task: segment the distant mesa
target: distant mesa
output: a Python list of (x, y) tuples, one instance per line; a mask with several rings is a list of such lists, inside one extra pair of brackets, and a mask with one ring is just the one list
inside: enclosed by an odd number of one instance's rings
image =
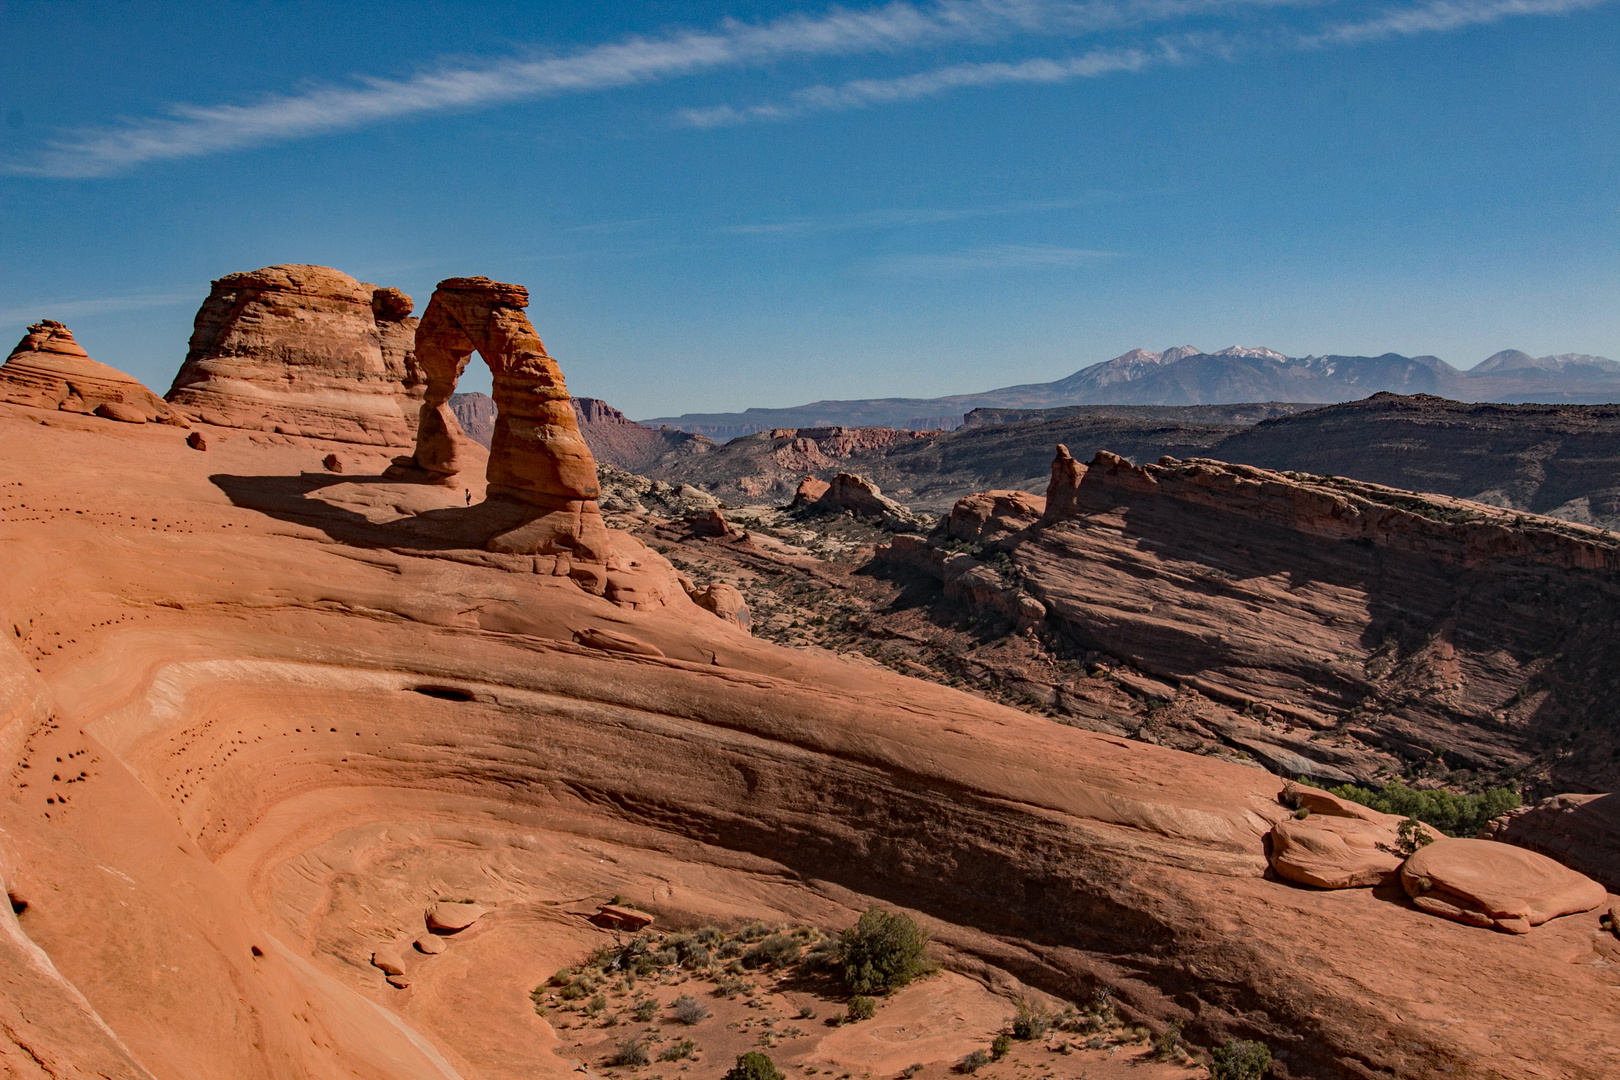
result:
[(413, 361), (416, 326), (410, 297), (394, 288), (378, 288), (329, 267), (289, 263), (218, 278), (196, 317), (189, 351), (166, 399), (213, 425), (380, 446), (412, 446), (424, 382)]
[(91, 359), (64, 324), (49, 319), (32, 325), (0, 369), (0, 400), (35, 407), (89, 415), (130, 423), (163, 422), (184, 425), (184, 420), (165, 402), (137, 380), (115, 368)]
[(1137, 348), (1052, 382), (1017, 385), (949, 397), (824, 400), (794, 407), (655, 418), (642, 423), (668, 426), (722, 441), (769, 429), (845, 426), (893, 426), (915, 429), (951, 427), (936, 420), (981, 409), (1023, 410), (1085, 405), (1186, 406), (1270, 402), (1332, 404), (1360, 399), (1377, 392), (1438, 395), (1464, 402), (1610, 403), (1620, 401), (1620, 362), (1576, 353), (1533, 358), (1515, 349), (1497, 353), (1471, 370), (1461, 370), (1433, 356), (1287, 356), (1270, 348), (1234, 346), (1207, 353), (1193, 346), (1179, 346), (1158, 352)]
[[(602, 400), (588, 397), (571, 397), (571, 402), (580, 431), (598, 462), (633, 472), (644, 471), (707, 449), (713, 444), (705, 437), (669, 428), (654, 428), (632, 421), (623, 413)], [(487, 449), (493, 440), (496, 411), (493, 399), (482, 393), (454, 393), (449, 400), (450, 407), (466, 436)]]

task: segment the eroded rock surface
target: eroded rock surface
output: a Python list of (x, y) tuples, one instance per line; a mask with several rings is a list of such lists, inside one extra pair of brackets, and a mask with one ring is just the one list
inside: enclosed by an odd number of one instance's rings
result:
[[(1379, 812), (1314, 788), (1289, 782), (1280, 799), (1297, 810), (1296, 816), (1279, 822), (1271, 830), (1268, 856), (1273, 869), (1286, 880), (1326, 889), (1342, 889), (1381, 885), (1393, 879), (1406, 857), (1401, 852), (1400, 829), (1404, 818)], [(1431, 842), (1443, 838), (1439, 832), (1416, 821), (1410, 828), (1416, 840)]]
[(1620, 893), (1620, 794), (1589, 794), (1567, 793), (1548, 797), (1490, 822), (1480, 833), (1480, 837), (1507, 842), (1539, 852), (1597, 880), (1612, 892)]
[(412, 445), (423, 384), (412, 359), (415, 328), (411, 298), (394, 288), (378, 288), (329, 267), (289, 264), (229, 275), (217, 280), (198, 312), (188, 353), (166, 399), (210, 424), (372, 445), (404, 447)]
[(0, 401), (81, 414), (93, 414), (128, 423), (162, 422), (184, 424), (171, 407), (134, 378), (117, 369), (91, 359), (64, 324), (50, 319), (34, 324), (0, 367)]
[(1549, 858), (1529, 850), (1485, 840), (1447, 838), (1419, 849), (1401, 868), (1401, 885), (1422, 911), (1471, 925), (1521, 933), (1561, 916), (1592, 911), (1604, 904), (1608, 896), (1601, 885)]
[[(936, 985), (1004, 988), (1005, 997), (967, 1013), (947, 1002), (896, 1014), (895, 1025), (932, 1031), (984, 1013), (1001, 1022), (1021, 984), (1083, 1002), (1106, 985), (1123, 1016), (1156, 1028), (1176, 1018), (1200, 1047), (1249, 1036), (1280, 1050), (1277, 1078), (1603, 1076), (1620, 1007), (1593, 913), (1550, 921), (1526, 942), (1436, 918), (1368, 891), (1295, 889), (1266, 878), (1261, 840), (1286, 815), (1278, 780), (1262, 770), (1059, 724), (879, 666), (753, 639), (686, 601), (632, 607), (578, 587), (549, 560), (457, 547), (461, 491), (325, 473), (307, 443), (227, 436), (194, 454), (174, 430), (71, 418), (46, 427), (32, 410), (0, 404), (0, 456), (14, 467), (0, 493), (0, 653), (0, 734), (8, 753), (0, 811), (0, 873), (22, 899), (1, 993), (0, 1061), (57, 1075), (422, 1080), (567, 1080), (575, 1039), (533, 1010), (529, 990), (610, 940), (588, 917), (615, 895), (669, 927), (805, 922), (835, 933), (873, 903), (909, 910), (930, 927), (947, 970)], [(832, 1060), (893, 1076), (913, 1060), (944, 1076), (962, 1040), (936, 1051), (883, 1023), (827, 1029)], [(434, 955), (412, 947), (430, 903), (470, 897), (489, 912)], [(409, 975), (384, 977), (369, 959), (390, 949)]]
[[(1620, 600), (1606, 584), (1620, 562), (1620, 540), (1599, 530), (1440, 496), (1424, 496), (1349, 480), (1280, 473), (1200, 459), (1136, 466), (1104, 451), (1080, 475), (1067, 517), (1050, 521), (1061, 499), (1047, 498), (1047, 525), (1021, 535), (1010, 554), (1023, 585), (1076, 640), (1214, 698), (1261, 714), (1271, 743), (1286, 743), (1290, 752), (1343, 769), (1356, 745), (1482, 772), (1542, 768), (1549, 784), (1605, 789), (1620, 784), (1620, 731), (1611, 720), (1620, 702)], [(1053, 494), (1069, 487), (1062, 454), (1054, 467)], [(1570, 750), (1550, 760), (1540, 749), (1553, 740)]]

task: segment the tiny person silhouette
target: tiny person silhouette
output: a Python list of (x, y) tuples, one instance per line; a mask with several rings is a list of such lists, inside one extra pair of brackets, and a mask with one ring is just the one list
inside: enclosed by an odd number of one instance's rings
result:
[(471, 498), (470, 489), (464, 489), (465, 495), (466, 505), (470, 507), (471, 502)]

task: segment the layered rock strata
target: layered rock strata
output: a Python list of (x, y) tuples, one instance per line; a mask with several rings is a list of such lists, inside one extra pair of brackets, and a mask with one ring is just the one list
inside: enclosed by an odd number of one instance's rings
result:
[[(1029, 596), (1044, 609), (1046, 623), (1075, 648), (1112, 655), (1146, 673), (1246, 713), (1242, 720), (1213, 726), (1274, 758), (1278, 771), (1336, 781), (1373, 772), (1357, 764), (1371, 754), (1393, 755), (1411, 766), (1469, 773), (1558, 789), (1612, 789), (1620, 779), (1620, 591), (1613, 586), (1620, 541), (1602, 530), (1441, 496), (1423, 495), (1337, 478), (1283, 473), (1201, 459), (1138, 466), (1105, 451), (1084, 467), (1059, 451), (1041, 523), (997, 540), (990, 551), (1001, 590), (954, 591), (1004, 612), (1009, 591)], [(943, 568), (953, 557), (940, 537), (901, 539), (882, 555), (918, 566)]]
[(549, 355), (524, 312), (528, 302), (527, 289), (481, 277), (447, 279), (438, 284), (416, 332), (416, 361), (426, 380), (413, 462), (418, 469), (448, 478), (467, 466), (466, 442), (448, 402), (458, 380), (475, 350), (491, 369), (496, 415), (487, 464), (488, 496), (518, 502), (534, 510), (520, 526), (500, 533), (489, 541), (490, 550), (512, 553), (568, 553), (585, 562), (605, 562), (609, 553), (608, 536), (597, 505), (599, 486), (594, 459), (580, 432), (560, 367)]
[(169, 405), (134, 378), (117, 369), (92, 359), (64, 324), (50, 319), (32, 325), (0, 369), (0, 400), (47, 409), (94, 415), (130, 423), (158, 422), (184, 424)]
[(169, 401), (210, 424), (372, 445), (407, 447), (412, 445), (422, 385), (413, 357), (416, 325), (411, 298), (395, 288), (378, 288), (329, 267), (289, 264), (229, 275), (215, 281), (197, 316), (188, 354), (167, 396)]

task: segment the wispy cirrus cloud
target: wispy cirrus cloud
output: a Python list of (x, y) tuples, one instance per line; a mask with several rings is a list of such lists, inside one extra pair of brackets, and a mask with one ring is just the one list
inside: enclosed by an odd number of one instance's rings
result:
[(206, 295), (206, 287), (197, 292), (133, 295), (57, 300), (42, 300), (23, 303), (0, 310), (0, 324), (30, 324), (41, 319), (55, 319), (59, 321), (88, 318), (103, 314), (195, 303), (199, 295)]
[(964, 88), (1027, 83), (1060, 83), (1206, 60), (1236, 61), (1257, 53), (1302, 52), (1361, 44), (1395, 37), (1451, 32), (1516, 17), (1560, 15), (1599, 6), (1611, 0), (1432, 0), (1412, 7), (1389, 9), (1366, 20), (1335, 23), (1309, 33), (1277, 26), (1246, 34), (1198, 33), (1162, 36), (1149, 43), (1096, 48), (1079, 55), (1008, 62), (964, 62), (891, 78), (851, 80), (837, 85), (817, 85), (798, 90), (786, 100), (737, 106), (728, 104), (678, 109), (672, 118), (678, 127), (716, 128), (762, 121), (784, 121), (820, 112), (843, 111), (918, 100)]
[(710, 29), (628, 38), (559, 55), (521, 56), (475, 64), (447, 65), (399, 79), (360, 75), (343, 84), (264, 96), (246, 104), (175, 104), (164, 113), (69, 132), (2, 166), (10, 173), (65, 178), (108, 176), (156, 161), (191, 158), (338, 132), (406, 118), (494, 107), (514, 102), (643, 85), (723, 70), (761, 67), (782, 61), (878, 54), (890, 56), (951, 45), (985, 47), (1033, 38), (1081, 39), (1101, 34), (1128, 35), (1155, 26), (1167, 30), (1146, 40), (1110, 42), (1067, 56), (958, 62), (891, 78), (869, 78), (809, 86), (778, 102), (682, 109), (674, 117), (679, 126), (716, 127), (917, 100), (964, 88), (1024, 83), (1058, 83), (1205, 59), (1236, 59), (1245, 53), (1353, 45), (1396, 36), (1446, 32), (1521, 16), (1550, 16), (1597, 6), (1611, 0), (1438, 0), (1386, 9), (1367, 19), (1336, 22), (1305, 31), (1278, 23), (1226, 36), (1175, 24), (1224, 17), (1252, 18), (1288, 8), (1321, 10), (1334, 0), (938, 0), (925, 4), (897, 0), (877, 7), (795, 14), (758, 24), (727, 20)]
[(782, 236), (812, 233), (897, 228), (946, 223), (965, 220), (1074, 209), (1111, 200), (1116, 197), (1112, 192), (1096, 191), (1083, 197), (1057, 200), (1025, 200), (977, 206), (890, 208), (848, 214), (735, 224), (721, 227), (718, 231), (725, 234), (748, 236)]
[(875, 260), (866, 266), (869, 272), (885, 276), (948, 278), (991, 271), (1070, 269), (1120, 257), (1122, 253), (1051, 245), (997, 244), (953, 251), (894, 255)]
[(357, 128), (398, 118), (496, 106), (515, 101), (632, 86), (728, 68), (756, 66), (786, 59), (901, 52), (963, 41), (992, 42), (1014, 36), (1080, 34), (1217, 10), (1305, 2), (1300, 0), (940, 0), (925, 6), (896, 0), (875, 8), (795, 14), (757, 25), (728, 20), (709, 30), (682, 32), (659, 37), (635, 36), (565, 55), (507, 59), (482, 65), (444, 67), (399, 80), (359, 75), (351, 85), (320, 87), (302, 93), (270, 95), (248, 104), (173, 105), (166, 115), (132, 119), (117, 125), (77, 131), (51, 141), (31, 159), (9, 162), (7, 171), (64, 178), (106, 176), (147, 162), (199, 156)]
[(817, 85), (797, 91), (787, 102), (736, 107), (729, 105), (683, 109), (675, 114), (679, 125), (704, 128), (729, 126), (762, 120), (786, 120), (816, 112), (835, 111), (917, 100), (957, 89), (1016, 83), (1058, 83), (1118, 72), (1141, 70), (1157, 60), (1165, 63), (1171, 56), (1163, 47), (1153, 52), (1132, 47), (1115, 49), (1094, 49), (1080, 56), (1058, 59), (1038, 58), (1015, 63), (995, 62), (961, 63), (895, 78), (852, 80), (836, 86)]

